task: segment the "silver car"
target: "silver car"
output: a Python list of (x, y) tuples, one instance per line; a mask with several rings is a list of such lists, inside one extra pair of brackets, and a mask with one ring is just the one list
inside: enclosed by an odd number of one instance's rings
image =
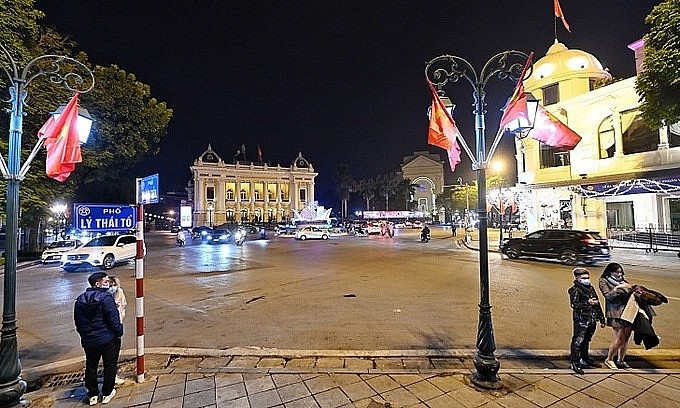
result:
[(329, 237), (329, 233), (327, 229), (323, 229), (315, 226), (307, 226), (299, 229), (296, 232), (295, 238), (298, 240), (317, 239), (327, 240)]
[(41, 259), (42, 263), (60, 262), (63, 254), (68, 251), (75, 249), (83, 245), (82, 241), (75, 239), (69, 239), (65, 240), (60, 240), (53, 242), (45, 249), (41, 255)]

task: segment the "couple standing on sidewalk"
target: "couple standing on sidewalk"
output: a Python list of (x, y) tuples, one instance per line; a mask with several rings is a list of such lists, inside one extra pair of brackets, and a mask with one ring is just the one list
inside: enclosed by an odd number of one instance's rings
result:
[[(598, 322), (604, 328), (605, 324), (613, 328), (613, 340), (609, 347), (607, 357), (604, 363), (610, 369), (625, 369), (630, 367), (625, 360), (628, 344), (634, 325), (642, 333), (640, 339), (645, 342), (645, 347), (650, 348), (658, 345), (658, 338), (651, 327), (652, 318), (655, 314), (651, 307), (667, 301), (663, 295), (637, 285), (630, 285), (624, 278), (623, 267), (617, 263), (610, 263), (605, 268), (599, 280), (599, 288), (605, 300), (606, 320), (597, 293), (591, 283), (589, 272), (586, 268), (574, 268), (573, 273), (575, 278), (573, 286), (569, 289), (570, 303), (573, 310), (573, 333), (570, 359), (572, 371), (583, 375), (583, 368), (602, 366), (588, 357), (588, 348)], [(655, 298), (650, 304), (647, 294)], [(639, 344), (637, 334), (635, 343)]]
[(102, 390), (102, 404), (108, 404), (116, 394), (115, 385), (125, 382), (117, 377), (117, 366), (123, 332), (122, 320), (125, 313), (126, 300), (119, 283), (118, 279), (103, 272), (96, 272), (89, 276), (88, 280), (90, 287), (76, 299), (74, 310), (74, 318), (77, 331), (81, 338), (81, 344), (85, 352), (86, 359), (85, 380), (89, 405), (97, 405), (99, 397), (99, 388), (97, 378), (97, 370), (100, 359), (104, 362), (104, 376)]

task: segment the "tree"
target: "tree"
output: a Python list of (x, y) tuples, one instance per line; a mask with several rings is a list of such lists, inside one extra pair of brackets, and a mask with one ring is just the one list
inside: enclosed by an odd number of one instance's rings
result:
[(364, 199), (366, 204), (365, 211), (369, 211), (371, 207), (370, 206), (370, 201), (375, 197), (376, 183), (374, 178), (366, 178), (362, 179), (357, 183), (355, 188), (357, 192), (359, 192)]
[(353, 187), (355, 183), (351, 176), (349, 174), (347, 166), (342, 162), (335, 170), (335, 191), (341, 200), (341, 217), (344, 219), (348, 217), (348, 204)]
[(641, 109), (643, 119), (651, 128), (659, 128), (676, 123), (680, 120), (680, 79), (677, 74), (680, 70), (680, 0), (666, 0), (657, 5), (647, 17), (645, 22), (651, 26), (650, 30), (644, 37), (645, 45), (644, 70), (637, 76), (636, 89), (643, 98)]
[(452, 215), (454, 211), (454, 205), (452, 193), (453, 192), (451, 189), (445, 188), (443, 192), (436, 195), (435, 202), (436, 208), (444, 208), (444, 223), (452, 219)]
[(395, 195), (398, 190), (399, 183), (401, 182), (402, 178), (401, 174), (398, 172), (391, 172), (380, 176), (376, 179), (377, 189), (382, 197), (385, 199), (385, 210), (389, 212), (389, 198), (391, 195)]
[[(134, 181), (123, 182), (124, 172), (146, 157), (157, 152), (160, 140), (165, 133), (172, 111), (151, 97), (149, 87), (114, 65), (109, 67), (91, 66), (85, 53), (76, 53), (77, 44), (50, 28), (40, 26), (39, 21), (44, 17), (43, 13), (33, 8), (33, 0), (17, 0), (10, 2), (0, 2), (0, 39), (21, 68), (35, 57), (47, 54), (70, 56), (91, 67), (95, 75), (96, 86), (91, 92), (81, 95), (81, 105), (87, 107), (95, 120), (88, 144), (83, 147), (83, 161), (65, 183), (60, 183), (46, 177), (44, 170), (44, 152), (39, 153), (21, 186), (20, 194), (21, 226), (30, 229), (29, 251), (37, 249), (38, 232), (42, 221), (49, 215), (49, 207), (57, 200), (71, 200), (79, 190), (79, 195), (90, 197), (105, 186), (113, 202), (132, 202), (134, 191)], [(22, 157), (27, 157), (29, 151), (35, 145), (37, 132), (53, 110), (71, 96), (69, 91), (50, 82), (48, 77), (42, 76), (33, 81), (28, 89), (29, 95), (23, 126)], [(8, 78), (0, 70), (0, 95), (7, 101)], [(0, 133), (8, 134), (9, 120), (0, 120)], [(4, 137), (0, 141), (2, 153), (7, 152), (7, 143)], [(4, 68), (9, 66), (4, 57), (0, 55), (0, 63)], [(6, 198), (3, 194), (0, 198), (2, 205), (0, 211), (4, 211)], [(121, 194), (121, 187), (128, 189), (128, 198)]]
[(409, 211), (413, 208), (413, 199), (417, 185), (413, 184), (410, 179), (406, 178), (400, 180), (396, 190), (396, 194), (402, 198), (404, 205), (404, 210)]

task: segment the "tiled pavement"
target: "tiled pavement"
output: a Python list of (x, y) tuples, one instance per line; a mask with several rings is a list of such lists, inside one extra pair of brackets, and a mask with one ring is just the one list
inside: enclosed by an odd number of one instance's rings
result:
[[(595, 407), (644, 407), (661, 408), (680, 407), (680, 354), (673, 351), (660, 351), (653, 360), (631, 359), (632, 370), (591, 369), (584, 375), (577, 375), (566, 368), (568, 364), (561, 353), (547, 353), (542, 354), (500, 352), (502, 389), (494, 391), (476, 389), (468, 380), (472, 369), (472, 351), (454, 351), (445, 356), (427, 351), (391, 352), (381, 351), (378, 356), (367, 356), (368, 352), (346, 353), (300, 352), (277, 353), (265, 350), (239, 355), (222, 351), (191, 350), (175, 351), (171, 353), (146, 355), (148, 372), (142, 384), (134, 382), (134, 361), (122, 364), (121, 373), (127, 380), (120, 388), (108, 407), (152, 407), (156, 408), (241, 407), (263, 408), (270, 407), (371, 407)], [(81, 381), (50, 387), (58, 377), (51, 376), (43, 388), (26, 394), (35, 407), (82, 407), (85, 390)], [(52, 367), (51, 372), (67, 372), (66, 366), (60, 368)]]

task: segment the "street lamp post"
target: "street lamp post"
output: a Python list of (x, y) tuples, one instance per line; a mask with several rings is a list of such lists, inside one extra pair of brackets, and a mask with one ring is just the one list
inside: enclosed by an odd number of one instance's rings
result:
[(464, 185), (461, 177), (457, 177), (457, 181), (461, 187), (465, 185), (466, 203), (464, 219), (466, 234), (467, 237), (467, 232), (469, 217), (468, 218), (469, 212), (469, 186), (467, 182)]
[(20, 70), (8, 50), (0, 44), (4, 57), (3, 61), (9, 64), (1, 67), (9, 79), (9, 95), (11, 103), (7, 163), (0, 155), (0, 170), (7, 181), (5, 265), (3, 295), (3, 311), (0, 344), (0, 406), (4, 407), (29, 404), (22, 397), (27, 385), (21, 378), (21, 365), (18, 357), (16, 307), (16, 289), (17, 245), (19, 210), (19, 187), (26, 174), (33, 159), (43, 145), (43, 140), (39, 139), (31, 153), (21, 166), (22, 133), (24, 106), (28, 94), (27, 88), (34, 79), (41, 76), (47, 76), (52, 83), (59, 83), (72, 92), (88, 93), (94, 86), (94, 75), (84, 64), (72, 58), (56, 55), (45, 55), (37, 57), (26, 64), (23, 70)]
[(425, 73), (430, 82), (439, 89), (449, 82), (457, 82), (461, 79), (466, 79), (473, 89), (476, 144), (476, 154), (475, 156), (462, 138), (458, 139), (472, 161), (473, 168), (477, 173), (479, 236), (480, 280), (480, 295), (478, 329), (476, 344), (477, 350), (474, 359), (475, 370), (471, 379), (475, 385), (488, 389), (497, 389), (503, 386), (498, 374), (500, 364), (494, 354), (496, 349), (489, 298), (489, 277), (486, 199), (486, 168), (505, 129), (499, 129), (487, 156), (486, 149), (485, 122), (485, 87), (491, 78), (518, 80), (524, 72), (524, 68), (529, 56), (521, 51), (508, 50), (495, 55), (486, 62), (479, 74), (467, 60), (453, 55), (442, 55), (434, 58), (426, 64)]

